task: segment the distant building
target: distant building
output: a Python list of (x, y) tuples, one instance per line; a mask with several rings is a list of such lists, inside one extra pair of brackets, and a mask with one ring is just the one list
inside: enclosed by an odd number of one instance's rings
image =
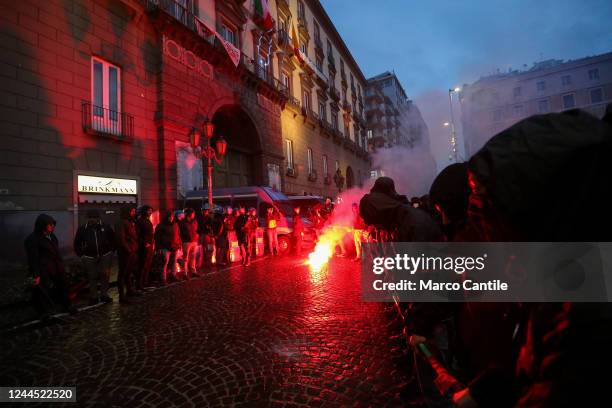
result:
[(467, 157), (472, 155), (494, 135), (520, 120), (533, 115), (579, 108), (589, 112), (599, 117), (603, 116), (606, 104), (612, 102), (612, 52), (601, 55), (568, 61), (554, 59), (535, 63), (532, 68), (524, 71), (514, 71), (483, 77), (472, 84), (464, 86), (460, 96), (462, 116), (463, 133)]
[(370, 145), (375, 148), (388, 147), (399, 145), (409, 147), (423, 146), (429, 149), (429, 136), (427, 127), (417, 107), (407, 96), (405, 91), (394, 73), (388, 71), (368, 79), (368, 83), (366, 91), (366, 115), (368, 127), (368, 137)]

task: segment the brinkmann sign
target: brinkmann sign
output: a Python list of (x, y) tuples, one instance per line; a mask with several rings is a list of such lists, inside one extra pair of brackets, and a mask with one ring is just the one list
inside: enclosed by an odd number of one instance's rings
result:
[(78, 192), (87, 193), (119, 194), (137, 195), (137, 181), (130, 179), (123, 179), (78, 175)]

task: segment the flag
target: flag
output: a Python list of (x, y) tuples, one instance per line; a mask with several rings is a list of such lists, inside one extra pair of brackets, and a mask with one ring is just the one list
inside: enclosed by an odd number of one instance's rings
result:
[(267, 0), (255, 0), (255, 11), (258, 16), (262, 19), (263, 26), (265, 30), (269, 30), (273, 28), (273, 21), (270, 12)]
[(239, 49), (231, 43), (223, 38), (217, 33), (215, 33), (218, 39), (220, 40), (229, 56), (232, 61), (236, 67), (237, 67), (240, 61), (241, 53), (240, 49)]
[(201, 37), (206, 38), (213, 35), (219, 39), (230, 58), (236, 67), (237, 67), (240, 61), (241, 52), (238, 48), (228, 41), (223, 38), (218, 32), (207, 25), (204, 21), (200, 19), (195, 15), (195, 21), (196, 29), (198, 33)]
[(292, 28), (291, 26), (292, 31), (291, 36), (292, 34), (292, 46), (296, 57), (301, 61), (302, 59), (300, 52), (301, 54), (301, 52), (299, 48), (299, 40), (293, 23), (291, 23)]

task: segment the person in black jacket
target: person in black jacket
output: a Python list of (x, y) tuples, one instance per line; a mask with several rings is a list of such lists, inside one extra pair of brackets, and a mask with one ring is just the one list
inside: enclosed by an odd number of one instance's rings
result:
[(151, 270), (154, 251), (154, 228), (151, 219), (153, 213), (153, 209), (150, 206), (146, 205), (141, 208), (139, 217), (136, 222), (136, 227), (138, 238), (138, 267), (136, 275), (136, 289), (137, 293), (143, 293), (141, 292), (149, 283), (149, 275)]
[(370, 192), (361, 199), (359, 209), (361, 216), (368, 225), (378, 225), (387, 230), (397, 229), (397, 240), (401, 242), (436, 242), (442, 240), (442, 233), (430, 216), (425, 212), (412, 207), (405, 196), (398, 194), (395, 190), (394, 181), (388, 177), (379, 177), (376, 181)]
[(136, 207), (124, 207), (121, 211), (122, 218), (117, 229), (118, 235), (118, 249), (119, 273), (117, 279), (119, 298), (120, 303), (131, 303), (127, 298), (135, 295), (133, 280), (134, 273), (138, 259), (138, 239), (135, 221), (136, 211)]
[(162, 278), (162, 285), (166, 286), (167, 282), (168, 269), (171, 268), (173, 278), (178, 281), (176, 265), (176, 253), (181, 247), (180, 231), (173, 212), (169, 210), (160, 224), (158, 224), (155, 230), (155, 244), (163, 259)]
[[(52, 217), (46, 214), (40, 214), (35, 221), (34, 231), (27, 237), (24, 243), (27, 257), (29, 271), (34, 280), (33, 299), (37, 310), (43, 319), (50, 315), (55, 303), (51, 297), (56, 297), (59, 304), (67, 311), (73, 315), (78, 310), (71, 304), (62, 256), (59, 251), (58, 240), (54, 233), (56, 222)], [(54, 291), (56, 296), (51, 296)]]
[(74, 249), (77, 255), (81, 258), (84, 267), (89, 277), (90, 293), (90, 305), (94, 305), (101, 301), (105, 303), (111, 303), (113, 299), (108, 296), (108, 290), (113, 254), (115, 250), (115, 237), (113, 229), (102, 221), (98, 210), (87, 210), (87, 223), (78, 229), (74, 240)]
[(195, 217), (195, 211), (191, 208), (187, 208), (185, 211), (185, 216), (179, 223), (180, 234), (182, 242), (186, 278), (190, 278), (192, 276), (199, 276), (199, 275), (196, 269), (196, 255), (199, 238), (198, 233), (198, 222)]

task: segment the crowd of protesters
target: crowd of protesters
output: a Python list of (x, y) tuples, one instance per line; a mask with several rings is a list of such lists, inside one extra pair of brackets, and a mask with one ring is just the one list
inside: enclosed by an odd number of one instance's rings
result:
[[(152, 220), (154, 209), (145, 205), (139, 208), (128, 206), (121, 209), (121, 220), (117, 225), (111, 226), (104, 222), (99, 211), (94, 209), (86, 211), (86, 222), (79, 227), (74, 238), (74, 252), (80, 259), (89, 287), (89, 304), (110, 303), (114, 300), (108, 294), (111, 272), (116, 252), (118, 265), (117, 286), (120, 304), (130, 304), (135, 297), (142, 296), (154, 279), (158, 286), (166, 286), (169, 281), (188, 280), (201, 275), (214, 264), (224, 266), (232, 263), (239, 258), (244, 266), (249, 266), (256, 255), (257, 237), (260, 222), (255, 208), (215, 207), (213, 212), (207, 207), (200, 211), (190, 208), (163, 212), (159, 224), (155, 225)], [(41, 317), (45, 318), (51, 315), (55, 305), (60, 305), (67, 312), (76, 313), (77, 309), (71, 304), (71, 291), (57, 239), (54, 233), (56, 222), (50, 215), (42, 214), (36, 219), (34, 231), (25, 241), (30, 274), (34, 279), (33, 300)], [(264, 222), (267, 231), (269, 254), (280, 255), (277, 232), (281, 216), (277, 209), (270, 207), (265, 213)], [(297, 206), (293, 218), (294, 228), (293, 241), (297, 255), (301, 254), (303, 225)]]
[[(602, 120), (578, 110), (531, 117), (516, 124), (490, 139), (467, 163), (452, 164), (442, 171), (433, 182), (428, 197), (409, 200), (395, 191), (394, 181), (386, 177), (377, 179), (371, 191), (360, 200), (360, 212), (366, 223), (387, 235), (384, 240), (427, 242), (437, 241), (458, 242), (610, 242), (612, 223), (607, 215), (612, 191), (612, 161), (612, 104)], [(481, 407), (558, 407), (603, 406), (608, 399), (607, 374), (612, 362), (612, 303), (484, 303), (463, 302), (443, 304), (427, 303), (398, 304), (409, 345), (420, 351), (425, 344), (446, 375), (426, 375), (427, 370), (417, 363), (428, 360), (415, 357), (414, 393), (438, 388), (438, 402), (430, 395), (425, 399), (436, 406)]]

